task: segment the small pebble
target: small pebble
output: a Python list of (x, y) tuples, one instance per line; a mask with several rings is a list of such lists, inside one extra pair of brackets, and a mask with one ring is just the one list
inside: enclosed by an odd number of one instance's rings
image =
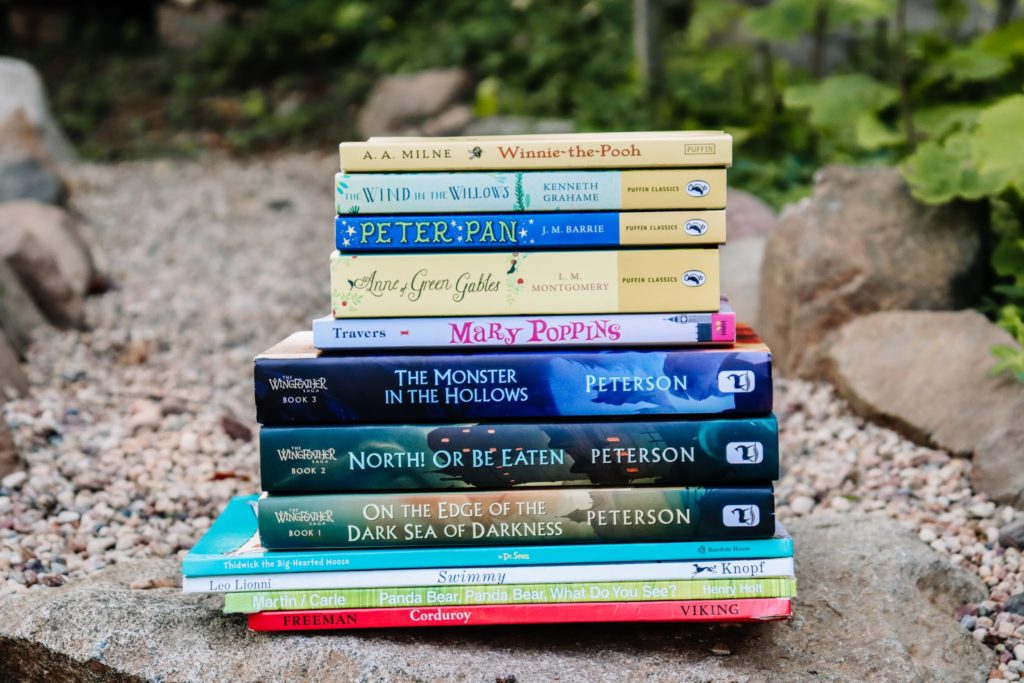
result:
[(731, 655), (731, 649), (723, 642), (717, 642), (711, 647), (711, 652), (715, 655), (722, 656), (726, 656)]

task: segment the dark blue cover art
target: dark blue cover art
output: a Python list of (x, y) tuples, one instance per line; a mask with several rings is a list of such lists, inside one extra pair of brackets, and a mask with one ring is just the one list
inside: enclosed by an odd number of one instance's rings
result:
[(730, 348), (686, 348), (630, 350), (579, 350), (389, 355), (353, 354), (329, 354), (313, 350), (311, 332), (297, 333), (255, 359), (255, 390), (258, 422), (265, 425), (444, 422), (565, 417), (622, 417), (664, 415), (768, 415), (772, 408), (771, 352), (748, 330), (739, 330), (742, 341)]

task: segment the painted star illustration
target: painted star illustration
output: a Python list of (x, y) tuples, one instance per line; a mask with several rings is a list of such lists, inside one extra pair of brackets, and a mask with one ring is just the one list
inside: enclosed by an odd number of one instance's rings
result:
[(464, 228), (464, 226), (460, 224), (461, 225), (457, 225), (456, 228), (459, 232), (462, 232)]
[(342, 240), (342, 245), (346, 247), (350, 245), (350, 240), (346, 238)]
[(534, 219), (529, 219), (527, 223), (531, 225), (534, 224)]
[(524, 237), (527, 235), (527, 231), (525, 228), (520, 230), (520, 237)]
[(534, 244), (534, 240), (532, 238), (530, 241), (530, 244)]
[(346, 234), (350, 236), (354, 235), (355, 231), (356, 230), (352, 227), (350, 225), (347, 229)]
[(456, 226), (456, 222), (453, 218), (450, 222), (451, 226)]

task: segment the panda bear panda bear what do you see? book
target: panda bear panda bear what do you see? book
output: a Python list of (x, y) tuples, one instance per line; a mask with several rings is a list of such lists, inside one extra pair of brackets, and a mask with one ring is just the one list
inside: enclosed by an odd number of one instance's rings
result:
[(773, 414), (772, 354), (750, 327), (739, 322), (720, 286), (719, 249), (726, 239), (726, 170), (732, 163), (732, 137), (720, 130), (451, 138), (380, 138), (340, 144), (333, 225), (325, 224), (324, 277), (330, 280), (330, 313), (255, 357), (254, 376), (263, 494), (235, 498), (183, 560), (184, 591), (225, 594), (224, 612), (244, 615), (251, 630), (272, 631), (597, 622), (722, 622), (785, 619), (796, 594), (792, 541), (776, 519), (773, 482), (780, 473), (778, 421)]

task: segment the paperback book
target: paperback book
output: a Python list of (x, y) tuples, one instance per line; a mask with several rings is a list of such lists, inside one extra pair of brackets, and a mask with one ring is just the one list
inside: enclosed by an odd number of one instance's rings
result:
[[(772, 538), (653, 543), (480, 547), (434, 547), (375, 550), (269, 551), (260, 543), (255, 507), (257, 495), (234, 497), (195, 546), (187, 554), (181, 565), (187, 590), (190, 580), (211, 577), (283, 577), (294, 574), (349, 573), (353, 571), (434, 567), (462, 568), (475, 567), (524, 567), (542, 565), (578, 565), (590, 563), (693, 561), (729, 561), (753, 558), (792, 558), (793, 541), (781, 525), (776, 525)], [(301, 588), (324, 587), (305, 584), (300, 586), (280, 586), (280, 588)], [(325, 587), (342, 585), (335, 579)], [(271, 585), (261, 589), (273, 589), (279, 586)]]
[(726, 298), (722, 297), (718, 313), (682, 312), (638, 314), (552, 315), (397, 318), (348, 318), (339, 320), (332, 315), (314, 320), (312, 326), (314, 347), (323, 350), (346, 350), (388, 348), (448, 349), (471, 348), (518, 348), (563, 346), (598, 347), (697, 344), (721, 345), (734, 343), (736, 338), (735, 314)]
[(411, 606), (429, 607), (459, 605), (511, 604), (669, 600), (692, 600), (795, 597), (795, 580), (791, 578), (751, 579), (640, 581), (546, 583), (511, 585), (387, 587), (226, 593), (224, 607), (224, 613), (250, 613), (264, 611), (333, 609), (341, 608), (354, 609)]
[(410, 569), (292, 572), (261, 574), (236, 574), (228, 576), (185, 576), (182, 588), (187, 592), (234, 593), (277, 591), (388, 588), (517, 585), (553, 583), (602, 583), (624, 581), (682, 581), (722, 579), (748, 580), (793, 577), (793, 561), (791, 557), (766, 559), (640, 562), (615, 563), (465, 567), (446, 566)]
[(451, 425), (366, 425), (303, 427), (264, 427), (259, 434), (262, 490), (272, 493), (293, 493), (467, 489), (503, 489), (520, 486), (541, 487), (585, 486), (754, 484), (778, 479), (778, 426), (774, 415), (732, 419), (461, 424)]
[(683, 249), (569, 252), (502, 252), (363, 255), (334, 252), (331, 257), (331, 311), (336, 318), (414, 316), (468, 316), (656, 312), (674, 309), (716, 312), (720, 301), (718, 249)]
[(396, 493), (380, 494), (271, 495), (261, 498), (256, 509), (261, 543), (269, 549), (382, 548), (410, 546), (477, 545), (656, 542), (689, 539), (750, 539), (771, 537), (775, 527), (773, 491), (771, 485), (758, 487), (672, 488), (580, 488), (537, 490)]
[(378, 252), (461, 251), (611, 248), (653, 246), (710, 246), (725, 243), (726, 227), (724, 210), (701, 211), (565, 212), (539, 213), (387, 215), (381, 216), (350, 214), (337, 216), (335, 220), (335, 243), (338, 250), (351, 253)]
[(445, 423), (511, 419), (702, 415), (767, 416), (772, 410), (771, 352), (747, 327), (739, 326), (734, 347), (656, 348), (640, 350), (530, 350), (498, 352), (375, 355), (369, 353), (323, 354), (312, 347), (312, 332), (298, 332), (256, 358), (254, 367), (257, 420), (267, 426), (434, 422)]
[(347, 172), (392, 171), (465, 170), (659, 167), (730, 166), (732, 158), (732, 137), (721, 131), (666, 131), (637, 133), (563, 134), (450, 138), (418, 138), (414, 137), (372, 138), (365, 142), (344, 142), (339, 145), (340, 167)]
[(400, 214), (612, 211), (698, 209), (724, 209), (726, 205), (726, 172), (724, 168), (696, 168), (659, 170), (588, 170), (463, 172), (449, 173), (338, 173), (335, 179), (336, 214)]
[(613, 622), (733, 622), (773, 620), (787, 618), (791, 613), (791, 598), (766, 598), (733, 600), (582, 603), (559, 603), (512, 605), (489, 605), (423, 608), (419, 607), (403, 607), (363, 609), (258, 612), (248, 616), (248, 627), (253, 631), (326, 630), (397, 627), (496, 625), (560, 623)]

